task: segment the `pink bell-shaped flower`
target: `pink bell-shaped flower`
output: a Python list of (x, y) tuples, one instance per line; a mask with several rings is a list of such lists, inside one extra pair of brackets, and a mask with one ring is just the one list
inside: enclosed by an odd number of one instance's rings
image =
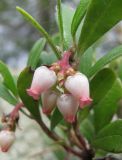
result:
[(15, 140), (15, 133), (12, 131), (4, 130), (0, 132), (0, 148), (2, 152), (7, 152)]
[(87, 105), (91, 104), (92, 100), (90, 97), (89, 87), (89, 83), (87, 77), (83, 74), (79, 72), (78, 71), (75, 75), (71, 76), (68, 77), (65, 82), (65, 88), (75, 97), (79, 100), (80, 106), (81, 108), (85, 106), (86, 105)]
[(49, 90), (47, 91), (42, 93), (42, 109), (43, 113), (49, 115), (56, 105), (57, 96), (59, 95), (55, 94), (57, 93), (51, 90)]
[(33, 99), (38, 100), (42, 92), (43, 92), (49, 89), (50, 88), (56, 83), (57, 77), (54, 71), (53, 71), (49, 69), (45, 66), (40, 66), (42, 67), (38, 67), (35, 71), (32, 82), (30, 89), (27, 89), (28, 96), (29, 94), (32, 98), (33, 96)]
[(78, 102), (72, 95), (68, 94), (64, 94), (62, 95), (59, 97), (58, 97), (57, 101), (57, 105), (60, 112), (61, 112), (67, 122), (68, 121), (69, 123), (73, 123), (75, 120), (75, 116), (78, 109), (79, 102), (78, 104)]

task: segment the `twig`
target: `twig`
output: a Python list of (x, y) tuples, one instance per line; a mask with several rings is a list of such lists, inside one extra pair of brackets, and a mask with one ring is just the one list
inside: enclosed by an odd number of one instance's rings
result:
[(15, 107), (10, 114), (10, 117), (14, 120), (17, 118), (19, 110), (25, 105), (21, 102), (17, 104), (16, 105)]
[(11, 111), (11, 116), (12, 116), (17, 112), (20, 110), (24, 115), (31, 119), (33, 119), (33, 117), (25, 112), (22, 108), (23, 106), (24, 108), (24, 104), (22, 102), (18, 102), (18, 104), (16, 104), (16, 105), (12, 112)]
[(19, 110), (26, 116), (31, 119), (35, 119), (30, 115), (28, 114), (22, 109)]
[[(64, 141), (54, 132), (49, 130), (42, 120), (41, 117), (39, 121), (37, 120), (38, 123), (42, 129), (48, 136), (49, 137), (55, 141)], [(61, 144), (61, 145), (66, 151), (71, 153), (81, 158), (81, 153), (80, 153), (73, 149), (69, 146), (66, 144), (65, 143), (66, 142), (62, 142), (65, 144)]]
[(94, 156), (94, 151), (90, 148), (91, 147), (87, 148), (87, 145), (84, 139), (80, 133), (78, 124), (77, 120), (77, 116), (76, 119), (76, 120), (73, 124), (73, 128), (76, 135), (76, 136), (83, 147), (82, 156), (80, 156), (84, 159), (82, 160), (92, 160), (92, 159)]
[(76, 119), (74, 123), (73, 124), (73, 128), (76, 135), (76, 136), (81, 144), (86, 151), (87, 149), (86, 143), (84, 139), (80, 133), (77, 122), (77, 116)]

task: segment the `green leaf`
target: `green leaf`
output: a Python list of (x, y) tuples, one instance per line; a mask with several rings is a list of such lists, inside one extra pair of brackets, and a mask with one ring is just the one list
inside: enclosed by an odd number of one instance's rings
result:
[(117, 153), (121, 153), (122, 151), (122, 120), (118, 120), (116, 121), (112, 123), (111, 123), (102, 129), (97, 135), (93, 141), (92, 144), (95, 148), (104, 150), (110, 152)]
[(73, 18), (71, 26), (71, 32), (73, 37), (75, 37), (75, 35), (80, 24), (84, 16), (88, 6), (90, 0), (81, 0), (77, 8), (73, 17)]
[(57, 7), (58, 17), (59, 31), (62, 45), (62, 49), (64, 49), (64, 35), (63, 22), (62, 13), (61, 0), (57, 0)]
[(119, 64), (118, 65), (118, 72), (117, 72), (120, 79), (122, 80), (122, 59), (121, 59)]
[(111, 120), (114, 114), (117, 112), (118, 106), (117, 104), (120, 99), (121, 97), (122, 99), (122, 84), (120, 80), (118, 78), (114, 83), (110, 90), (107, 93), (103, 99), (101, 99), (101, 101), (95, 106), (94, 107), (94, 120), (96, 131), (97, 132), (102, 129), (105, 125), (109, 124), (109, 123)]
[(104, 69), (97, 73), (95, 77), (91, 80), (90, 85), (91, 96), (93, 100), (93, 104), (97, 104), (100, 100), (101, 102), (102, 97), (103, 99), (104, 97), (111, 88), (116, 79), (116, 77), (113, 71), (107, 68), (105, 69)]
[(38, 101), (35, 100), (34, 101), (32, 97), (28, 96), (27, 91), (26, 93), (26, 88), (27, 90), (30, 86), (32, 81), (33, 75), (33, 73), (30, 68), (25, 68), (21, 73), (18, 79), (17, 86), (18, 86), (18, 90), (20, 97), (23, 102), (25, 106), (36, 120), (38, 121), (40, 118), (39, 104)]
[(37, 65), (40, 59), (40, 55), (44, 47), (46, 42), (44, 38), (42, 38), (38, 40), (34, 45), (29, 55), (28, 62), (27, 61), (27, 66), (32, 67), (30, 68), (34, 70), (37, 66)]
[(49, 35), (41, 25), (28, 13), (23, 9), (20, 7), (16, 7), (17, 11), (21, 13), (19, 14), (22, 14), (24, 17), (25, 18), (40, 32), (46, 39), (50, 46), (56, 55), (58, 59), (59, 58), (61, 57), (61, 56), (57, 48), (53, 42), (50, 36)]
[(82, 135), (83, 133), (83, 137), (84, 135), (90, 143), (91, 142), (93, 138), (94, 134), (94, 128), (93, 124), (90, 119), (86, 118), (88, 119), (85, 119), (80, 125), (80, 130)]
[(87, 106), (85, 107), (84, 108), (79, 110), (78, 115), (78, 122), (82, 122), (88, 115), (90, 111), (90, 107)]
[(81, 72), (86, 75), (88, 75), (89, 71), (91, 68), (93, 60), (93, 50), (94, 49), (90, 48), (84, 53), (86, 54), (83, 54), (80, 60), (80, 63), (79, 68), (80, 72)]
[(55, 150), (53, 151), (55, 156), (57, 160), (61, 160), (65, 159), (66, 155), (66, 152), (64, 150), (60, 149), (61, 150)]
[(99, 138), (108, 136), (117, 135), (121, 135), (122, 137), (122, 120), (117, 120), (113, 122), (104, 127), (101, 131), (100, 129), (100, 132), (97, 134), (96, 139)]
[(52, 130), (60, 123), (63, 118), (63, 117), (57, 108), (56, 108), (51, 118), (51, 130)]
[(78, 43), (79, 49), (81, 54), (95, 42), (108, 31), (120, 21), (121, 21), (122, 17), (122, 1), (120, 0), (92, 0), (88, 8), (88, 12), (87, 12), (86, 16), (82, 29), (81, 34), (79, 40), (79, 45)]
[(60, 46), (61, 41), (60, 40), (60, 35), (61, 34), (57, 33), (53, 35), (52, 38), (53, 42), (56, 46)]
[(118, 46), (117, 48), (115, 48), (100, 59), (97, 61), (93, 67), (90, 68), (92, 69), (90, 69), (88, 74), (90, 78), (92, 76), (99, 71), (106, 65), (117, 58), (121, 56), (122, 56), (122, 45)]
[(7, 88), (8, 88), (16, 97), (18, 93), (17, 92), (17, 88), (15, 84), (14, 80), (7, 66), (6, 67), (6, 63), (5, 65), (1, 60), (0, 63), (0, 73), (4, 79), (4, 83)]
[(94, 144), (94, 147), (98, 149), (99, 148), (109, 152), (116, 153), (121, 153), (122, 151), (122, 136), (118, 135), (113, 136), (115, 135), (111, 136), (105, 137), (95, 140), (97, 141), (94, 141), (93, 146)]
[(62, 7), (62, 11), (63, 25), (64, 33), (65, 47), (67, 49), (72, 45), (72, 41), (71, 28), (72, 19), (74, 14), (74, 10), (71, 8), (63, 4)]
[(55, 55), (56, 54), (45, 52), (47, 51), (43, 51), (40, 58), (41, 60), (41, 65), (50, 65), (55, 62), (57, 61), (57, 59)]
[(13, 105), (16, 105), (17, 104), (17, 100), (13, 97), (6, 87), (1, 83), (0, 84), (0, 97), (7, 101), (9, 103)]

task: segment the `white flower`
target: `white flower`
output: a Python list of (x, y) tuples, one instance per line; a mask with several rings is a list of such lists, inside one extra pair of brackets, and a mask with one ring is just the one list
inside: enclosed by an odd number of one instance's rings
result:
[(42, 67), (38, 67), (35, 71), (32, 82), (30, 89), (27, 89), (28, 96), (29, 95), (33, 97), (33, 99), (38, 100), (42, 92), (46, 91), (47, 90), (53, 86), (56, 82), (57, 81), (57, 77), (54, 71), (53, 71), (49, 69), (45, 66), (40, 66)]
[(92, 99), (90, 97), (89, 86), (89, 82), (86, 76), (83, 74), (79, 72), (78, 71), (75, 75), (71, 76), (68, 77), (65, 82), (65, 88), (75, 97), (79, 100), (80, 106), (81, 108), (86, 105), (89, 105), (92, 101)]
[(42, 109), (43, 113), (48, 115), (49, 114), (50, 114), (52, 110), (53, 110), (56, 105), (57, 95), (54, 91), (50, 90), (47, 91), (43, 93), (42, 94), (42, 106), (43, 104)]
[(5, 130), (4, 130), (0, 132), (0, 147), (2, 152), (7, 152), (15, 140), (15, 133), (11, 131)]
[(68, 94), (64, 94), (62, 95), (59, 97), (58, 97), (57, 101), (57, 105), (59, 110), (62, 114), (66, 120), (67, 121), (71, 123), (73, 123), (75, 120), (75, 116), (78, 109), (78, 104), (79, 106), (78, 102), (72, 95)]

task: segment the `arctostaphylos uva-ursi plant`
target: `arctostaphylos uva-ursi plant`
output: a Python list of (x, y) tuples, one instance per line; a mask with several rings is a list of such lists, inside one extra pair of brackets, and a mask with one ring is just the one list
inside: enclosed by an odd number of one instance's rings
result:
[[(17, 85), (15, 82), (14, 77), (10, 72), (6, 64), (0, 61), (0, 72), (4, 80), (0, 82), (0, 97), (4, 99), (9, 103), (15, 106), (11, 113), (3, 115), (1, 119), (0, 144), (1, 151), (6, 152), (9, 150), (15, 140), (15, 133), (19, 118), (19, 110), (29, 118), (36, 121), (45, 134), (54, 141), (53, 145), (57, 145), (60, 146), (59, 151), (61, 150), (56, 158), (59, 160), (66, 159), (97, 160), (114, 160), (114, 153), (122, 153), (122, 121), (119, 114), (116, 114), (121, 103), (122, 95), (121, 68), (121, 63), (117, 63), (117, 67), (116, 71), (112, 65), (115, 59), (122, 56), (122, 45), (118, 46), (107, 53), (99, 59), (95, 58), (95, 47), (99, 44), (96, 43), (99, 39), (122, 19), (122, 0), (81, 0), (75, 11), (66, 5), (62, 4), (61, 0), (57, 0), (57, 4), (55, 18), (60, 32), (50, 36), (44, 28), (28, 13), (20, 7), (16, 8), (18, 12), (40, 32), (42, 37), (35, 43), (29, 55), (26, 68), (21, 72), (17, 78)], [(42, 118), (45, 116), (48, 117), (46, 121)]]

